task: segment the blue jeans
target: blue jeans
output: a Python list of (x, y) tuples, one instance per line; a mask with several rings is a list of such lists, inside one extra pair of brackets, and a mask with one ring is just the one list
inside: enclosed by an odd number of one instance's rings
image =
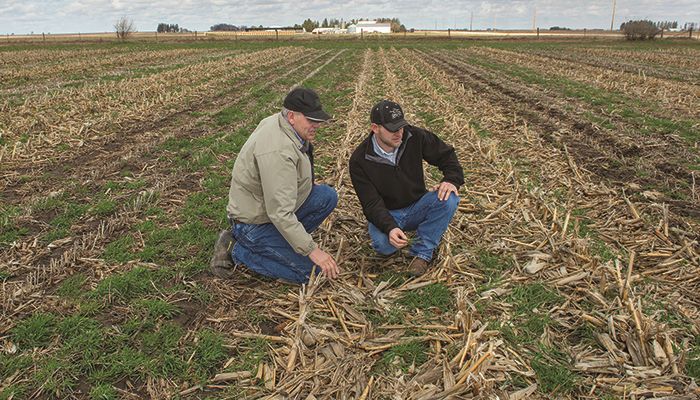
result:
[[(389, 211), (400, 229), (404, 231), (416, 231), (417, 235), (408, 253), (429, 262), (432, 258), (433, 254), (449, 224), (459, 204), (459, 197), (452, 192), (446, 201), (439, 201), (436, 190), (425, 194), (418, 201), (407, 207)], [(370, 222), (368, 228), (372, 243), (372, 247), (379, 253), (383, 255), (389, 255), (395, 253), (398, 249), (389, 242), (389, 237)]]
[[(278, 278), (297, 283), (307, 283), (314, 264), (309, 257), (296, 253), (272, 223), (254, 224), (236, 223), (232, 229), (232, 234), (236, 241), (231, 252), (234, 263), (243, 264), (250, 270), (269, 277)], [(317, 229), (337, 205), (338, 198), (336, 190), (327, 185), (314, 185), (310, 194), (295, 214), (304, 227), (306, 231), (310, 233)]]

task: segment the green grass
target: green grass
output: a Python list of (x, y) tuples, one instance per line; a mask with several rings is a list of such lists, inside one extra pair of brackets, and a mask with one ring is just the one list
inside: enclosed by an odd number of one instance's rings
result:
[(516, 314), (522, 314), (529, 313), (536, 309), (543, 311), (563, 301), (562, 297), (543, 283), (537, 282), (528, 284), (516, 286), (506, 300), (514, 306), (514, 310)]
[(563, 301), (562, 297), (542, 283), (537, 282), (524, 285), (515, 286), (512, 292), (506, 297), (505, 301), (513, 306), (513, 316), (507, 323), (503, 325), (501, 331), (504, 339), (513, 344), (522, 345), (533, 345), (537, 343), (547, 329), (553, 322), (548, 313), (549, 309), (555, 305)]
[(205, 329), (198, 333), (197, 340), (193, 349), (194, 354), (193, 361), (195, 368), (199, 374), (200, 379), (206, 378), (207, 374), (215, 370), (227, 357), (227, 353), (224, 347), (224, 339), (221, 334), (211, 330)]
[(98, 384), (92, 388), (89, 395), (91, 399), (96, 400), (115, 400), (119, 399), (119, 394), (113, 386), (109, 384)]
[(422, 120), (427, 129), (439, 136), (444, 129), (445, 128), (444, 117), (433, 113), (424, 109), (418, 109), (414, 111), (418, 117)]
[(80, 297), (83, 293), (83, 287), (88, 278), (84, 274), (78, 273), (67, 278), (63, 280), (57, 290), (57, 294), (63, 297), (71, 299), (76, 299)]
[(95, 204), (91, 207), (90, 212), (100, 217), (104, 217), (109, 215), (115, 212), (117, 208), (117, 204), (116, 201), (109, 199), (101, 199)]
[(201, 262), (205, 262), (208, 257), (209, 248), (216, 238), (216, 233), (205, 226), (202, 221), (194, 220), (196, 221), (186, 222), (176, 228), (151, 226), (152, 230), (148, 231), (145, 240), (145, 246), (141, 251), (137, 253), (139, 260), (150, 262), (165, 262), (168, 260), (178, 260), (195, 259)]
[(241, 371), (250, 371), (251, 373), (255, 373), (262, 362), (268, 361), (268, 354), (269, 342), (263, 339), (243, 339), (237, 347), (237, 353), (235, 356), (235, 360), (226, 370), (234, 372)]
[(578, 375), (571, 371), (569, 357), (555, 348), (542, 346), (531, 361), (531, 365), (537, 376), (540, 391), (550, 394), (561, 394), (565, 395), (571, 393), (575, 387), (579, 379)]
[(488, 138), (492, 136), (493, 134), (488, 130), (482, 127), (479, 121), (471, 120), (469, 123), (470, 127), (472, 127), (478, 136), (482, 138)]
[(366, 310), (364, 313), (367, 318), (372, 324), (376, 326), (383, 325), (397, 325), (402, 324), (405, 320), (405, 315), (403, 310), (399, 307), (393, 307), (386, 311), (380, 311), (374, 308)]
[(408, 372), (409, 368), (412, 364), (419, 366), (425, 363), (428, 359), (428, 347), (425, 343), (418, 341), (411, 341), (406, 343), (395, 345), (383, 353), (381, 358), (373, 367), (374, 373), (386, 371), (392, 371), (399, 370), (404, 373)]
[(29, 367), (33, 364), (33, 360), (30, 356), (19, 354), (15, 355), (11, 355), (1, 351), (0, 356), (0, 376), (5, 377), (9, 377), (16, 373), (17, 371), (21, 371)]
[(443, 312), (450, 310), (453, 305), (452, 296), (448, 287), (441, 283), (434, 283), (427, 286), (414, 290), (406, 292), (396, 303), (408, 310), (421, 310), (426, 311), (432, 309), (437, 309)]
[(89, 298), (104, 302), (105, 301), (113, 303), (125, 303), (140, 298), (140, 297), (157, 291), (158, 285), (166, 279), (169, 272), (162, 270), (154, 270), (141, 267), (136, 267), (130, 271), (120, 274), (116, 274), (109, 276), (100, 282), (95, 289), (88, 294)]
[(538, 342), (544, 333), (546, 328), (550, 326), (553, 320), (546, 314), (534, 313), (532, 315), (524, 316), (515, 320), (511, 324), (502, 326), (500, 330), (503, 337), (511, 344), (526, 345), (532, 345)]
[(75, 376), (79, 373), (78, 366), (69, 360), (56, 356), (50, 356), (43, 359), (38, 363), (36, 372), (32, 380), (35, 387), (42, 387), (45, 393), (49, 393), (53, 397), (60, 398), (74, 389), (79, 384)]
[(55, 217), (49, 222), (51, 228), (44, 236), (44, 241), (49, 243), (68, 236), (70, 227), (89, 210), (89, 205), (63, 201), (59, 199), (51, 201), (50, 200), (43, 204), (43, 207), (50, 207), (49, 209), (44, 211), (60, 209)]
[(700, 337), (695, 336), (694, 340), (691, 344), (690, 350), (688, 354), (686, 365), (686, 374), (692, 378), (699, 380), (700, 378)]
[[(411, 277), (409, 273), (405, 271), (388, 270), (384, 270), (376, 277), (376, 282), (389, 282), (392, 286), (396, 287), (400, 286), (410, 279)], [(373, 255), (374, 250), (370, 249), (372, 253)]]
[(477, 259), (475, 264), (478, 269), (484, 273), (485, 279), (477, 288), (477, 292), (480, 293), (494, 288), (499, 286), (505, 272), (512, 267), (512, 262), (497, 254), (484, 250), (479, 250), (477, 253)]
[(102, 257), (106, 261), (116, 263), (125, 263), (134, 259), (134, 255), (132, 251), (135, 245), (135, 241), (133, 235), (127, 234), (116, 239), (105, 246)]
[(651, 293), (650, 293), (643, 297), (643, 306), (646, 314), (654, 317), (654, 320), (664, 323), (673, 329), (680, 329), (689, 333), (693, 323), (677, 311), (677, 310), (673, 305), (667, 304), (667, 300), (652, 297)]
[(13, 331), (13, 339), (20, 347), (28, 345), (44, 345), (50, 342), (57, 344), (50, 355), (35, 363), (30, 356), (0, 354), (0, 371), (5, 377), (35, 365), (36, 371), (31, 378), (31, 384), (35, 387), (42, 387), (53, 397), (65, 398), (82, 382), (86, 383), (93, 393), (112, 393), (113, 384), (125, 379), (137, 383), (152, 379), (176, 379), (180, 381), (194, 379), (201, 382), (221, 367), (221, 363), (228, 357), (220, 334), (207, 330), (199, 331), (196, 336), (185, 340), (185, 331), (179, 325), (166, 321), (179, 312), (176, 308), (159, 300), (142, 300), (134, 302), (135, 316), (119, 324), (114, 324), (107, 327), (95, 319), (74, 315), (62, 319), (44, 314), (37, 314), (20, 323)]
[(0, 390), (0, 400), (18, 399), (25, 398), (26, 392), (26, 385), (13, 385), (15, 384), (4, 387), (4, 388)]
[(0, 244), (9, 244), (28, 234), (29, 230), (26, 228), (18, 226), (14, 219), (23, 213), (22, 212), (21, 208), (17, 206), (13, 206), (3, 207), (0, 203)]
[(134, 308), (139, 315), (141, 315), (146, 319), (153, 319), (164, 318), (169, 319), (181, 313), (181, 310), (176, 306), (160, 299), (139, 299), (134, 304)]
[(12, 336), (15, 343), (22, 348), (44, 347), (50, 344), (55, 328), (56, 318), (53, 314), (47, 313), (37, 313), (19, 322), (12, 330)]

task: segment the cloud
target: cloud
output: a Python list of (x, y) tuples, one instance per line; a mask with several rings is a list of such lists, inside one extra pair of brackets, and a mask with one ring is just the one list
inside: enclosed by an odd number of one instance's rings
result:
[[(364, 0), (340, 2), (336, 0), (289, 1), (285, 0), (242, 0), (233, 2), (229, 0), (181, 0), (177, 2), (161, 0), (21, 0), (0, 0), (0, 33), (57, 32), (93, 32), (110, 31), (115, 20), (124, 14), (134, 20), (139, 30), (146, 31), (154, 30), (159, 22), (175, 23), (192, 30), (206, 30), (215, 23), (227, 23), (249, 25), (293, 25), (307, 19), (340, 18), (347, 20), (358, 18), (397, 17), (405, 26), (421, 29), (430, 28), (467, 27), (473, 12), (474, 29), (481, 29), (494, 26), (504, 29), (519, 29), (531, 27), (536, 7), (538, 23), (580, 28), (609, 28), (612, 6), (612, 0), (592, 0), (573, 3), (561, 0), (464, 0), (448, 1), (426, 0), (406, 0), (400, 3), (383, 0)], [(700, 22), (700, 3), (696, 0), (678, 0), (671, 2), (652, 0), (617, 0), (616, 24), (630, 18), (648, 18), (654, 20), (677, 20), (681, 22)]]

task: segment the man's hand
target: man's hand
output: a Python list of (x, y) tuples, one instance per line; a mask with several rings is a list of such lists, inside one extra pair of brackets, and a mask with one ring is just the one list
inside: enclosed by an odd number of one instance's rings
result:
[(438, 199), (443, 202), (449, 198), (450, 193), (453, 193), (458, 196), (458, 191), (455, 185), (449, 182), (442, 182), (432, 187), (430, 191), (438, 190)]
[(408, 243), (408, 239), (404, 232), (400, 228), (396, 227), (390, 231), (388, 236), (390, 244), (398, 249), (405, 247)]
[(331, 279), (335, 279), (339, 273), (339, 269), (335, 261), (332, 256), (319, 248), (315, 248), (309, 255), (309, 257), (314, 264), (319, 266), (324, 274)]

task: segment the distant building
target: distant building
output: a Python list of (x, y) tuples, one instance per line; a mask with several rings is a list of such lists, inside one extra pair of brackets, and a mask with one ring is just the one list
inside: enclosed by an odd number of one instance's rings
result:
[(337, 28), (328, 27), (326, 28), (319, 27), (314, 29), (313, 29), (312, 33), (315, 34), (331, 34), (338, 33), (339, 29)]
[(375, 21), (360, 21), (356, 24), (352, 24), (347, 27), (347, 33), (355, 34), (366, 33), (391, 33), (391, 23), (379, 23)]

